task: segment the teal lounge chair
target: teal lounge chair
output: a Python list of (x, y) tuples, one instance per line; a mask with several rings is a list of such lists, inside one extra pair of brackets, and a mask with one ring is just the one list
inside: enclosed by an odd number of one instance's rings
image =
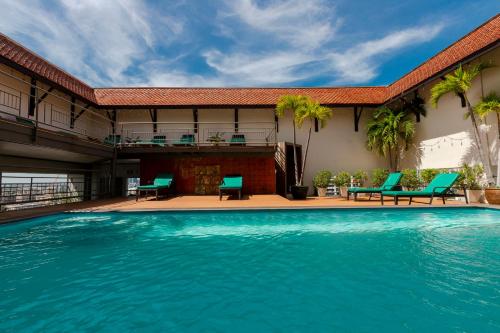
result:
[(180, 139), (173, 144), (176, 146), (190, 146), (194, 145), (195, 139), (194, 134), (183, 134)]
[(230, 140), (230, 146), (245, 146), (246, 144), (245, 134), (233, 134)]
[(451, 197), (464, 196), (467, 204), (468, 204), (468, 199), (464, 190), (464, 195), (455, 194), (450, 192), (451, 188), (457, 180), (459, 176), (458, 173), (445, 173), (441, 174), (438, 174), (429, 184), (426, 188), (420, 191), (382, 191), (381, 196), (381, 203), (383, 206), (383, 196), (390, 196), (394, 197), (395, 205), (398, 205), (398, 199), (402, 197), (406, 197), (410, 198), (409, 203), (411, 205), (413, 197), (431, 198), (429, 204), (432, 204), (433, 198), (436, 197), (441, 197), (444, 205), (445, 203), (445, 197)]
[(147, 192), (155, 192), (156, 196), (156, 200), (158, 200), (158, 195), (160, 190), (167, 190), (171, 188), (173, 181), (173, 175), (168, 173), (161, 173), (156, 176), (152, 185), (142, 185), (137, 187), (136, 194), (136, 202), (139, 198), (142, 191), (146, 193), (146, 200), (147, 198)]
[(104, 140), (104, 143), (112, 145), (115, 145), (121, 143), (121, 135), (117, 135), (111, 134), (112, 135), (108, 135)]
[(163, 147), (166, 145), (166, 135), (155, 135), (152, 140), (152, 144)]
[(347, 198), (349, 200), (351, 192), (354, 196), (354, 200), (357, 201), (357, 194), (362, 193), (370, 193), (369, 200), (371, 200), (372, 195), (375, 193), (380, 193), (387, 190), (395, 190), (399, 185), (402, 175), (399, 171), (394, 173), (390, 173), (383, 184), (379, 187), (369, 188), (357, 187), (348, 189), (348, 193)]
[(219, 186), (219, 199), (222, 200), (222, 197), (223, 193), (232, 192), (238, 192), (238, 199), (241, 200), (241, 195), (243, 183), (243, 177), (240, 175), (229, 175), (224, 177), (220, 185)]

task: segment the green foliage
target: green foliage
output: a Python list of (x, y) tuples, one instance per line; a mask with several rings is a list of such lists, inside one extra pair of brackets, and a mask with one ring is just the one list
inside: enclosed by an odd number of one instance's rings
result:
[(351, 177), (351, 176), (348, 172), (344, 171), (341, 171), (336, 175), (334, 180), (334, 184), (339, 187), (346, 186), (350, 185)]
[(435, 177), (437, 175), (441, 173), (440, 170), (436, 169), (428, 168), (430, 169), (424, 169), (420, 171), (420, 177), (424, 184), (429, 184)]
[(410, 189), (415, 190), (413, 189), (418, 189), (421, 185), (421, 180), (417, 174), (417, 171), (414, 169), (403, 169), (402, 172), (401, 185)]
[(400, 156), (403, 150), (408, 150), (415, 132), (415, 126), (414, 121), (409, 119), (408, 114), (402, 110), (394, 110), (387, 107), (381, 107), (375, 112), (372, 120), (368, 123), (367, 130), (367, 149), (376, 152), (380, 155), (389, 158), (390, 165), (391, 169), (395, 170), (399, 168), (399, 164)]
[(303, 170), (299, 176), (297, 165), (298, 164), (296, 150), (294, 149), (294, 160), (296, 164), (295, 172), (296, 184), (302, 185), (303, 181), (304, 172), (305, 171), (312, 128), (314, 120), (318, 120), (323, 128), (326, 124), (327, 120), (331, 118), (332, 114), (332, 109), (320, 105), (317, 101), (313, 101), (310, 97), (298, 95), (283, 95), (278, 101), (275, 112), (278, 117), (283, 117), (286, 112), (293, 112), (294, 148), (296, 143), (296, 138), (295, 134), (296, 128), (301, 128), (306, 121), (309, 120), (309, 127), (308, 138), (305, 147), (305, 151), (300, 170)]
[(384, 183), (387, 178), (389, 174), (389, 170), (380, 168), (377, 168), (372, 170), (371, 179), (371, 181), (374, 187), (379, 187)]
[(500, 112), (500, 97), (493, 92), (489, 94), (489, 95), (482, 99), (482, 101), (474, 107), (474, 112), (480, 116), (480, 118), (484, 119), (486, 117), (491, 113), (495, 113), (499, 114)]
[(444, 79), (435, 85), (431, 89), (431, 104), (436, 108), (440, 99), (440, 98), (449, 93), (460, 94), (465, 94), (469, 90), (472, 85), (473, 80), (485, 69), (492, 66), (483, 63), (479, 63), (470, 67), (469, 69), (464, 69), (461, 65), (452, 73), (446, 75)]
[(458, 171), (459, 175), (457, 182), (459, 186), (467, 189), (476, 190), (482, 188), (481, 183), (481, 179), (484, 173), (484, 168), (480, 165), (472, 165), (463, 164), (462, 168)]
[(313, 185), (318, 188), (324, 188), (328, 186), (332, 177), (332, 172), (331, 172), (327, 170), (322, 170), (317, 173), (316, 174), (313, 179)]
[(362, 184), (368, 179), (368, 175), (366, 171), (359, 169), (361, 170), (358, 170), (352, 175), (354, 179), (357, 183), (361, 185)]

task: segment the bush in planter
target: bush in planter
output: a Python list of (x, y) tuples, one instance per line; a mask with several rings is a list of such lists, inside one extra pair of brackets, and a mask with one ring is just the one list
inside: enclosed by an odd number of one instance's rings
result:
[(313, 180), (313, 184), (318, 190), (318, 195), (321, 196), (325, 196), (326, 194), (326, 189), (330, 183), (330, 181), (332, 177), (332, 172), (331, 172), (327, 170), (321, 170), (323, 171), (319, 171), (314, 177)]
[(363, 170), (357, 170), (353, 175), (354, 182), (359, 186), (362, 186), (368, 179), (368, 174)]
[(340, 171), (335, 177), (334, 180), (334, 184), (340, 188), (340, 193), (342, 197), (347, 197), (347, 188), (350, 184), (351, 180), (351, 176), (348, 172), (344, 171)]
[(475, 165), (471, 166), (464, 163), (462, 167), (458, 172), (459, 176), (457, 182), (460, 187), (470, 190), (481, 190), (482, 188), (480, 182), (484, 172), (483, 166), (479, 165)]
[(412, 190), (418, 189), (421, 185), (422, 183), (420, 178), (418, 177), (417, 172), (415, 169), (404, 169), (403, 171), (402, 169), (402, 174), (401, 185), (406, 188)]
[(440, 170), (436, 169), (428, 168), (430, 169), (424, 169), (420, 171), (420, 175), (422, 182), (426, 185), (428, 185), (435, 177), (436, 176), (441, 173)]
[(377, 168), (372, 170), (371, 181), (374, 187), (380, 187), (385, 181), (389, 174), (389, 170), (380, 168)]

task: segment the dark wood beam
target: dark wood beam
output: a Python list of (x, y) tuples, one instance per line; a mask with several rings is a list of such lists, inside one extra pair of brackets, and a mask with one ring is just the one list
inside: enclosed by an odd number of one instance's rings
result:
[(234, 131), (237, 132), (238, 132), (239, 128), (239, 110), (240, 109), (236, 108), (234, 110)]
[(37, 86), (37, 82), (35, 78), (31, 78), (30, 92), (28, 108), (28, 114), (29, 116), (33, 116), (35, 115), (36, 101)]
[(71, 97), (70, 112), (70, 128), (74, 128), (75, 118), (75, 105), (76, 101), (75, 97)]
[(318, 132), (319, 130), (319, 123), (317, 118), (315, 118), (314, 121), (314, 128), (315, 132)]
[(198, 133), (198, 109), (194, 108), (193, 111), (193, 117), (194, 129), (194, 133)]
[(149, 112), (151, 120), (153, 124), (153, 132), (156, 133), (157, 131), (157, 109), (149, 109)]
[(113, 109), (111, 113), (110, 114), (109, 110), (106, 110), (106, 114), (109, 120), (112, 127), (112, 133), (115, 134), (116, 130), (115, 126), (117, 115), (116, 109)]
[(358, 110), (358, 106), (355, 106), (353, 110), (354, 112), (354, 126), (355, 132), (358, 132), (359, 130), (359, 122), (363, 111), (363, 107), (359, 107), (359, 112)]
[(48, 91), (46, 92), (40, 97), (38, 99), (37, 105), (41, 103), (49, 94), (51, 92), (54, 90), (54, 87), (49, 87)]
[(75, 121), (86, 112), (91, 105), (89, 104), (87, 104), (75, 117)]

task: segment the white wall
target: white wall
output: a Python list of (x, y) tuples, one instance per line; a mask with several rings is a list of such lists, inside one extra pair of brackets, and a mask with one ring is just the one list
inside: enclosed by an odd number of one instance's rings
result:
[[(440, 99), (437, 109), (429, 103), (431, 87), (441, 80), (437, 79), (419, 89), (419, 93), (426, 101), (427, 116), (421, 118), (421, 122), (416, 125), (415, 145), (406, 155), (402, 163), (402, 167), (413, 167), (421, 169), (428, 168), (454, 168), (459, 167), (464, 163), (479, 163), (478, 151), (474, 143), (474, 136), (472, 124), (470, 119), (464, 119), (467, 108), (461, 106), (460, 98), (452, 94), (445, 95)], [(474, 81), (468, 95), (472, 105), (476, 105), (482, 97), (493, 91), (500, 95), (500, 67), (487, 69)], [(489, 144), (490, 158), (495, 169), (497, 164), (496, 156), (498, 149), (498, 134), (496, 117), (492, 115), (485, 120), (491, 127), (488, 133), (482, 135), (482, 141), (484, 145)], [(481, 57), (478, 61), (489, 62), (500, 64), (500, 49), (497, 49)]]

